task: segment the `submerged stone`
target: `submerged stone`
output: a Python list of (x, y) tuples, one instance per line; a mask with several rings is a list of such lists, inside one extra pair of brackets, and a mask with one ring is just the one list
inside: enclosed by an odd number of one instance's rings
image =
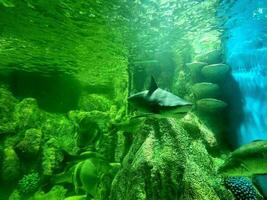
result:
[(193, 62), (191, 63), (186, 63), (186, 67), (190, 69), (190, 71), (195, 73), (196, 72), (200, 72), (202, 68), (206, 65), (208, 65), (208, 63), (202, 62)]
[(195, 82), (197, 82), (200, 78), (201, 73), (201, 69), (205, 66), (209, 64), (208, 63), (202, 62), (191, 62), (193, 63), (188, 63), (187, 62), (186, 67), (189, 68), (191, 75), (191, 79)]
[(222, 55), (220, 50), (215, 50), (208, 52), (209, 53), (202, 54), (196, 57), (195, 59), (199, 61), (208, 63), (209, 64), (213, 64), (220, 63), (222, 60)]
[(201, 83), (197, 83), (193, 85), (192, 90), (197, 99), (206, 98), (215, 98), (219, 96), (220, 89), (218, 85), (213, 83), (203, 82)]
[(202, 75), (207, 79), (210, 81), (214, 81), (215, 82), (223, 80), (226, 76), (230, 69), (228, 65), (224, 64), (214, 64), (212, 65), (208, 65), (204, 67), (203, 68), (201, 71)]
[(227, 107), (227, 103), (224, 102), (224, 101), (212, 98), (203, 98), (205, 99), (198, 100), (197, 103), (197, 109), (200, 111), (208, 112), (213, 113), (222, 111)]

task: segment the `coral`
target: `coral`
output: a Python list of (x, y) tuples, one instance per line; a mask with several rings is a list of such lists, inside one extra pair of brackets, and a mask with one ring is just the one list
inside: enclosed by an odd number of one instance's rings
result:
[(43, 133), (43, 137), (45, 141), (49, 140), (53, 137), (55, 140), (56, 145), (69, 153), (73, 154), (77, 152), (77, 147), (75, 137), (76, 128), (74, 123), (67, 118), (64, 114), (47, 114), (47, 116), (43, 123), (42, 122), (41, 130)]
[(66, 196), (67, 191), (63, 186), (55, 185), (50, 191), (46, 193), (42, 191), (39, 191), (35, 193), (33, 197), (32, 197), (27, 200), (64, 200), (65, 198), (65, 194)]
[(40, 184), (40, 177), (38, 173), (36, 172), (34, 172), (23, 176), (21, 180), (19, 180), (18, 185), (18, 191), (22, 194), (27, 194), (32, 193), (37, 190)]
[(253, 186), (251, 182), (248, 178), (242, 177), (229, 177), (224, 180), (224, 183), (225, 187), (229, 189), (234, 195), (238, 200), (249, 200), (247, 199), (253, 200), (257, 200), (257, 193)]
[(48, 176), (54, 175), (53, 174), (54, 170), (58, 168), (60, 163), (63, 161), (63, 155), (60, 150), (58, 146), (57, 140), (53, 138), (51, 138), (44, 144), (43, 148), (42, 163), (43, 175)]
[(36, 156), (38, 153), (40, 148), (42, 136), (42, 132), (40, 130), (33, 128), (32, 129), (28, 129), (25, 133), (25, 135), (23, 139), (16, 145), (16, 150), (18, 150), (19, 154), (25, 157), (29, 157), (28, 158)]
[(17, 123), (17, 128), (21, 130), (25, 130), (31, 128), (39, 128), (41, 125), (43, 117), (43, 113), (39, 110), (36, 100), (33, 98), (25, 98), (15, 106), (14, 114), (13, 115), (14, 119)]
[(4, 149), (3, 161), (2, 166), (2, 171), (1, 169), (2, 174), (2, 178), (4, 181), (11, 182), (15, 180), (19, 177), (20, 171), (20, 161), (16, 153), (12, 147), (8, 147)]

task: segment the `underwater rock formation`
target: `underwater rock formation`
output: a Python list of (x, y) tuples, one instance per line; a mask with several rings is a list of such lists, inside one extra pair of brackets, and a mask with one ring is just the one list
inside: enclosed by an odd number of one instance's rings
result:
[[(219, 178), (216, 174), (216, 163), (207, 151), (201, 140), (206, 140), (201, 135), (199, 139), (193, 141), (191, 137), (191, 133), (186, 131), (179, 122), (171, 119), (163, 119), (159, 121), (153, 119), (147, 119), (138, 133), (134, 136), (133, 143), (128, 153), (123, 160), (121, 169), (116, 176), (113, 182), (111, 190), (111, 199), (117, 200), (152, 199), (182, 199), (186, 200), (201, 199), (220, 199), (220, 194), (216, 192), (220, 190)], [(224, 189), (223, 193), (231, 199), (231, 195)], [(201, 134), (205, 134), (200, 128)]]
[(214, 98), (218, 97), (220, 93), (220, 89), (218, 85), (213, 83), (203, 82), (201, 83), (197, 83), (192, 86), (192, 90), (197, 99), (206, 98)]
[(192, 81), (195, 82), (201, 81), (200, 80), (201, 78), (200, 77), (201, 71), (204, 66), (208, 65), (208, 63), (200, 62), (193, 62), (191, 63), (187, 63), (185, 64), (187, 68), (189, 68), (191, 76)]
[(208, 52), (201, 55), (196, 56), (195, 60), (196, 60), (210, 64), (212, 64), (221, 63), (222, 59), (222, 55), (221, 50), (215, 50)]
[(227, 102), (226, 104), (224, 101), (212, 98), (203, 98), (205, 99), (201, 99), (196, 102), (198, 110), (211, 113), (217, 113), (224, 110), (227, 106)]
[(228, 65), (224, 64), (215, 64), (211, 65), (208, 65), (202, 68), (201, 72), (206, 79), (210, 81), (217, 82), (224, 80), (226, 76), (230, 69)]

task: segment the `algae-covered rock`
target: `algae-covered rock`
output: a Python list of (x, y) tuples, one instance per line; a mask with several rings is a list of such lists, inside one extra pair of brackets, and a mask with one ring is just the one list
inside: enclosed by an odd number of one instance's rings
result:
[(3, 180), (9, 182), (11, 182), (15, 180), (19, 177), (20, 173), (20, 161), (16, 153), (12, 147), (8, 147), (4, 149), (3, 161), (2, 165), (1, 174)]
[(220, 50), (214, 50), (212, 51), (211, 51), (207, 53), (200, 55), (196, 56), (195, 60), (202, 61), (200, 62), (205, 62), (209, 64), (212, 64), (221, 63), (222, 59), (222, 54)]
[(29, 158), (36, 156), (38, 153), (40, 148), (42, 136), (42, 132), (40, 130), (33, 128), (26, 130), (24, 138), (16, 145), (16, 149), (19, 153), (21, 156)]
[(206, 112), (213, 113), (222, 111), (227, 107), (227, 103), (224, 102), (224, 101), (212, 98), (206, 98), (198, 100), (196, 104), (197, 104), (197, 110)]
[(216, 191), (209, 184), (206, 179), (206, 175), (203, 172), (196, 163), (191, 163), (188, 168), (186, 168), (183, 181), (184, 186), (183, 191), (182, 198), (180, 199), (187, 200), (209, 200), (211, 199), (216, 200), (220, 200), (219, 196), (217, 196)]
[(225, 80), (224, 79), (229, 71), (229, 66), (225, 64), (215, 64), (211, 65), (208, 65), (202, 68), (201, 72), (206, 79), (210, 81), (217, 82), (223, 80)]
[[(163, 119), (160, 121), (153, 119), (147, 119), (143, 128), (134, 137), (133, 143), (128, 153), (123, 160), (121, 169), (116, 176), (113, 182), (111, 190), (111, 200), (128, 200), (141, 199), (145, 200), (150, 199), (184, 199), (189, 200), (208, 199), (220, 199), (220, 196), (217, 194), (216, 185), (220, 180), (216, 173), (216, 167), (211, 156), (208, 153), (204, 144), (199, 140), (192, 140), (191, 133), (183, 128), (181, 124), (173, 119)], [(225, 189), (222, 193), (229, 193)], [(198, 129), (194, 127), (192, 131)]]
[(216, 84), (205, 82), (201, 82), (203, 83), (197, 83), (193, 85), (192, 90), (194, 94), (197, 99), (206, 98), (215, 98), (219, 96), (220, 90), (219, 86)]

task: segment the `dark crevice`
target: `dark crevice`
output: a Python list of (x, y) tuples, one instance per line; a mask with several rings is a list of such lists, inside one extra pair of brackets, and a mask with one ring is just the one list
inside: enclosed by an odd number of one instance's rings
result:
[(20, 99), (31, 97), (36, 99), (40, 108), (47, 111), (52, 112), (68, 112), (69, 110), (76, 109), (81, 92), (81, 88), (79, 82), (75, 78), (65, 75), (59, 75), (58, 73), (46, 75), (43, 75), (37, 72), (15, 71), (9, 74), (7, 81), (14, 96)]

